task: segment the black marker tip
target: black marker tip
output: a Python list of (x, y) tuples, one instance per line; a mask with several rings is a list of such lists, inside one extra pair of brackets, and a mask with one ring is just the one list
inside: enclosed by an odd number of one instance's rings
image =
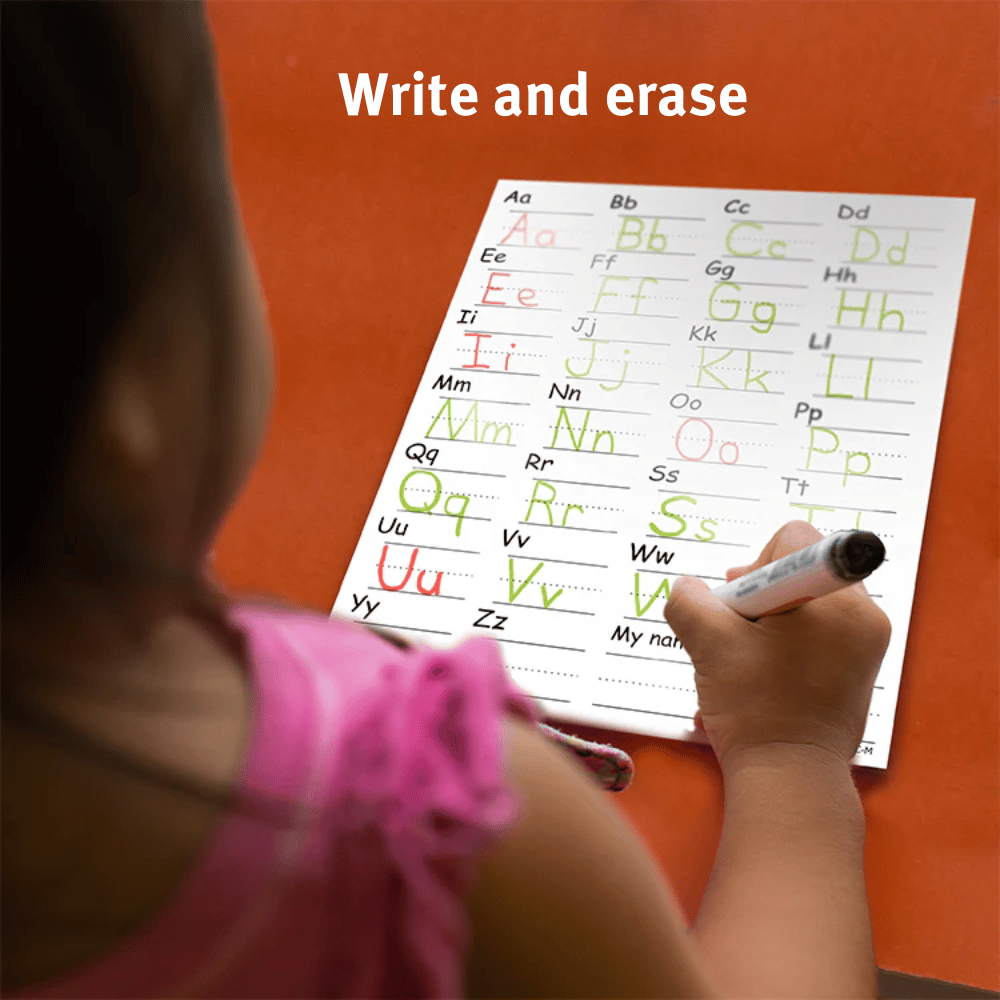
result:
[(836, 547), (836, 558), (845, 578), (859, 580), (866, 577), (881, 565), (885, 556), (885, 546), (876, 534), (866, 531), (855, 531), (843, 539)]

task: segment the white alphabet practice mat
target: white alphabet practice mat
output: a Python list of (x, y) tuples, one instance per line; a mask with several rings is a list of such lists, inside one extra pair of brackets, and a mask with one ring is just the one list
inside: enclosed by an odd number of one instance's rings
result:
[(729, 566), (748, 564), (785, 520), (805, 518), (824, 533), (852, 526), (874, 531), (886, 542), (887, 560), (867, 585), (894, 625), (892, 641), (879, 675), (857, 764), (886, 768), (972, 215), (973, 199), (512, 181), (498, 182), (335, 604), (334, 612), (400, 632), (417, 642), (448, 647), (473, 634), (499, 641), (513, 677), (552, 718), (677, 739), (703, 740), (691, 727), (697, 703), (692, 664), (661, 616), (672, 579), (694, 574), (716, 587)]

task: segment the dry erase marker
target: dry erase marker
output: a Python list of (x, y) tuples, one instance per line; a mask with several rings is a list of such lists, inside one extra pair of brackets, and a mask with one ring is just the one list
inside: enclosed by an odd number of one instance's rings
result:
[(882, 541), (873, 532), (848, 530), (834, 533), (799, 551), (784, 557), (713, 590), (713, 594), (742, 616), (751, 619), (787, 610), (811, 600), (863, 580), (883, 562), (885, 551)]

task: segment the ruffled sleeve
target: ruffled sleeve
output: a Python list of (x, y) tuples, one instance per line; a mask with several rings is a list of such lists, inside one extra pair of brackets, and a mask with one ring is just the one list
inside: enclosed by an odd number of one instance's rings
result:
[[(516, 816), (517, 800), (505, 783), (500, 721), (506, 711), (537, 723), (539, 715), (532, 701), (510, 681), (495, 643), (475, 638), (452, 650), (402, 650), (372, 635), (379, 664), (366, 690), (355, 690), (348, 746), (350, 774), (348, 800), (342, 813), (343, 861), (369, 886), (357, 885), (357, 918), (363, 919), (370, 904), (372, 884), (379, 884), (380, 913), (367, 916), (384, 922), (380, 953), (356, 965), (355, 995), (453, 997), (462, 995), (464, 962), (468, 940), (465, 901), (476, 862), (494, 838), (509, 828)], [(373, 863), (371, 851), (382, 853), (382, 864)]]

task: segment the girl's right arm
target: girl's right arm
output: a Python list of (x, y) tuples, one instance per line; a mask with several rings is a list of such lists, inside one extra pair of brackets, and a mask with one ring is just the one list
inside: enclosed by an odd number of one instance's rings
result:
[(552, 743), (528, 723), (508, 718), (504, 724), (509, 784), (518, 792), (522, 807), (517, 827), (484, 859), (470, 905), (473, 941), (466, 988), (470, 997), (678, 997), (707, 998), (714, 995), (697, 955), (685, 940), (685, 922), (672, 895), (645, 846), (608, 795), (570, 754)]
[[(862, 736), (875, 675), (889, 638), (888, 621), (858, 586), (773, 618), (748, 623), (716, 600), (704, 585), (690, 580), (672, 593), (666, 617), (695, 663), (701, 720), (719, 759), (725, 783), (725, 822), (715, 865), (695, 926), (688, 935), (678, 907), (649, 853), (613, 804), (576, 763), (523, 723), (506, 722), (509, 778), (524, 803), (520, 823), (486, 860), (469, 908), (474, 932), (468, 985), (472, 996), (709, 997), (875, 997), (876, 976), (863, 874), (864, 822), (849, 765)], [(786, 526), (764, 547), (759, 565), (815, 542), (819, 533), (801, 522)]]

